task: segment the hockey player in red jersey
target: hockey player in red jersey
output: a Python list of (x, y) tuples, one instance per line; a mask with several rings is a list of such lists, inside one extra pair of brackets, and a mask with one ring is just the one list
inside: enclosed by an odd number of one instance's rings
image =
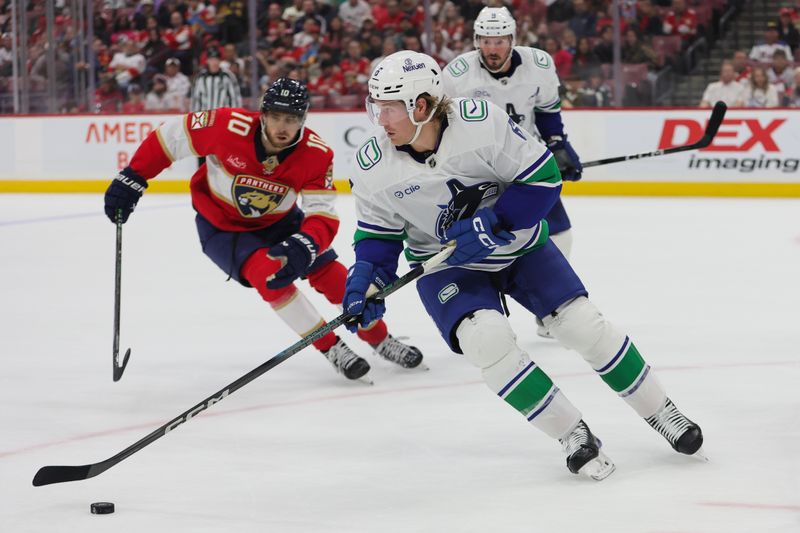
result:
[[(309, 100), (308, 91), (301, 82), (281, 77), (263, 95), (260, 113), (233, 108), (224, 108), (192, 113), (165, 123), (147, 137), (136, 151), (129, 165), (112, 181), (105, 194), (105, 212), (112, 221), (126, 221), (147, 187), (147, 183), (175, 161), (187, 157), (206, 156), (206, 161), (192, 177), (190, 187), (202, 249), (223, 271), (243, 285), (254, 287), (284, 322), (298, 334), (304, 336), (325, 323), (323, 317), (294, 285), (297, 278), (304, 278), (333, 304), (341, 305), (347, 272), (331, 246), (340, 224), (334, 208), (336, 193), (332, 183), (332, 151), (317, 134), (304, 126)], [(417, 367), (423, 358), (420, 351), (393, 338), (382, 319), (357, 332), (381, 357), (407, 368)], [(312, 344), (348, 379), (358, 379), (369, 371), (369, 363), (355, 353), (332, 331)], [(296, 204), (302, 196), (302, 209)]]

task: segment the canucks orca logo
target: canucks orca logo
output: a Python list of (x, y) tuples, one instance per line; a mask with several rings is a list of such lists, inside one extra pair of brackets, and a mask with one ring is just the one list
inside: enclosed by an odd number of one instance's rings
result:
[(456, 179), (451, 179), (446, 183), (452, 197), (447, 205), (438, 205), (441, 210), (436, 222), (436, 234), (439, 239), (444, 238), (445, 232), (455, 221), (470, 217), (475, 213), (482, 202), (497, 195), (499, 190), (498, 183), (486, 182), (471, 186), (466, 186)]

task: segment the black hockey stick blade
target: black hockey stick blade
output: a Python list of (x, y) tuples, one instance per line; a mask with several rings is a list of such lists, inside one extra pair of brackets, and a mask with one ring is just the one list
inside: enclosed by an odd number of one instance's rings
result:
[(696, 142), (696, 148), (705, 148), (711, 144), (721, 125), (727, 110), (727, 105), (722, 101), (718, 101), (714, 106), (705, 131), (703, 136), (697, 144)]
[(46, 466), (39, 469), (34, 477), (33, 482), (33, 486), (42, 486), (55, 483), (87, 479), (90, 475), (90, 465), (82, 466)]
[(115, 354), (114, 360), (113, 377), (113, 381), (116, 382), (120, 380), (126, 367), (128, 363), (131, 352), (131, 349), (129, 348), (124, 355), (121, 365), (119, 362), (119, 353)]
[[(78, 466), (46, 466), (39, 469), (33, 479), (33, 486), (40, 486), (64, 482), (84, 480), (98, 475), (112, 467), (169, 433), (201, 412), (218, 403), (231, 394), (304, 349), (318, 339), (354, 318), (351, 314), (343, 313), (304, 337), (291, 346), (194, 406), (110, 458), (94, 464)], [(446, 260), (455, 247), (449, 245), (373, 295), (367, 294), (367, 298), (372, 297), (379, 299), (385, 298)]]

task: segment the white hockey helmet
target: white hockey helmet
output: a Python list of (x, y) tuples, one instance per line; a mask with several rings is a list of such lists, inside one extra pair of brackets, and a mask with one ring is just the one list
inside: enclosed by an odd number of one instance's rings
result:
[(420, 95), (427, 94), (440, 102), (444, 96), (441, 70), (437, 62), (431, 57), (422, 53), (411, 51), (400, 51), (387, 56), (377, 65), (368, 82), (369, 96), (367, 100), (367, 110), (371, 120), (377, 124), (378, 111), (374, 103), (375, 101), (398, 100), (402, 102), (412, 123), (418, 127), (416, 133), (408, 144), (413, 143), (419, 135), (422, 125), (430, 121), (434, 114), (435, 109), (431, 110), (427, 118), (419, 123), (413, 117), (417, 99)]
[[(473, 44), (475, 49), (480, 51), (479, 37), (496, 37), (511, 36), (511, 47), (513, 48), (516, 44), (516, 22), (506, 7), (483, 7), (479, 13), (474, 23), (473, 32)], [(503, 65), (504, 66), (511, 56), (511, 52)], [(480, 59), (483, 63), (483, 57), (481, 53)], [(490, 72), (497, 72), (490, 69)]]

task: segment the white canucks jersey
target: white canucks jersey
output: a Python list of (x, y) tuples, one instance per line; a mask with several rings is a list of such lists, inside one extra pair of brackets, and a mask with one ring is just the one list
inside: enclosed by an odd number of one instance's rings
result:
[(514, 69), (511, 75), (497, 79), (480, 64), (480, 51), (474, 50), (460, 55), (443, 69), (443, 83), (446, 95), (453, 97), (480, 98), (488, 100), (503, 108), (514, 120), (528, 132), (538, 134), (535, 124), (534, 112), (552, 113), (560, 111), (559, 80), (552, 57), (545, 51), (529, 47), (517, 46), (513, 48), (512, 59)]
[[(356, 241), (372, 238), (406, 241), (406, 258), (411, 262), (422, 261), (440, 250), (445, 231), (454, 221), (472, 216), (479, 208), (493, 206), (506, 189), (513, 184), (535, 187), (557, 188), (562, 183), (554, 156), (546, 147), (516, 125), (502, 109), (485, 100), (455, 98), (437, 148), (423, 161), (418, 160), (402, 148), (395, 148), (383, 131), (365, 142), (355, 154), (357, 170), (352, 179), (352, 191), (356, 199), (357, 221)], [(510, 264), (517, 257), (543, 244), (548, 238), (547, 223), (542, 220), (532, 227), (517, 229), (514, 233), (516, 238), (509, 245), (497, 248), (491, 255), (479, 263), (468, 265), (473, 269), (496, 271)]]

